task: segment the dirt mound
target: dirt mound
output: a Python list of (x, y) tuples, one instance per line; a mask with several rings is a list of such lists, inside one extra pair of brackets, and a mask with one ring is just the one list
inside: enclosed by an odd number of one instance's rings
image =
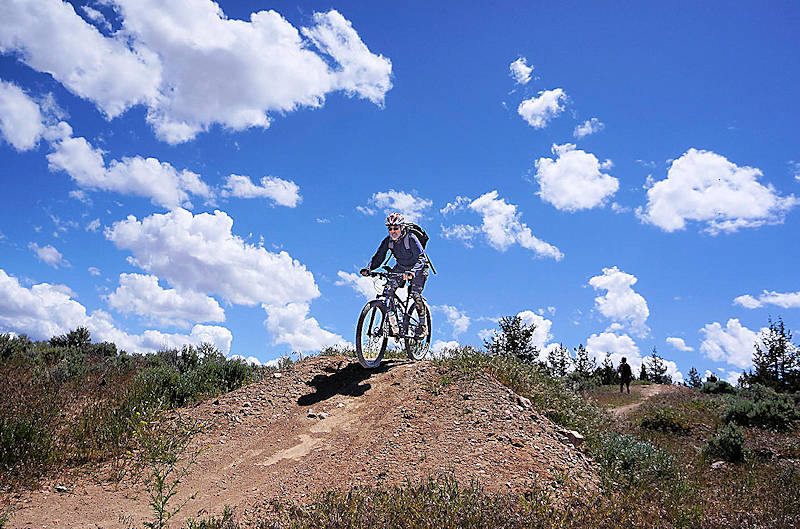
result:
[[(518, 491), (533, 483), (550, 488), (557, 496), (566, 488), (594, 493), (599, 487), (595, 463), (576, 446), (579, 441), (530, 407), (527, 402), (487, 376), (468, 383), (453, 383), (430, 362), (389, 361), (378, 370), (366, 371), (352, 359), (341, 357), (309, 358), (268, 379), (190, 408), (187, 412), (209, 425), (196, 441), (206, 447), (175, 501), (180, 502), (196, 491), (176, 519), (221, 513), (225, 505), (232, 505), (243, 519), (256, 519), (274, 498), (308, 501), (314, 493), (333, 487), (347, 489), (358, 485), (399, 484), (449, 472), (462, 482), (477, 480), (490, 491)], [(137, 525), (151, 516), (142, 485), (105, 483), (86, 479), (74, 485), (69, 493), (54, 492), (49, 486), (29, 494), (15, 506), (9, 527), (107, 528), (120, 526), (120, 516), (127, 516)]]

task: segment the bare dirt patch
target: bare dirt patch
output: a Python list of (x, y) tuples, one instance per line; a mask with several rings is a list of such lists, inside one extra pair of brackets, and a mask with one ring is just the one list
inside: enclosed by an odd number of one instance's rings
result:
[[(553, 491), (556, 497), (567, 489), (592, 494), (599, 489), (596, 464), (569, 440), (568, 433), (537, 412), (524, 406), (511, 391), (486, 375), (470, 382), (446, 383), (436, 366), (428, 362), (387, 361), (379, 370), (364, 370), (357, 362), (345, 357), (318, 357), (305, 360), (270, 379), (207, 401), (184, 411), (208, 425), (195, 442), (205, 448), (175, 501), (180, 502), (195, 493), (175, 520), (220, 514), (226, 505), (233, 506), (241, 520), (256, 520), (274, 498), (308, 502), (314, 494), (330, 488), (348, 489), (361, 485), (394, 485), (448, 472), (464, 484), (475, 479), (490, 491), (521, 491), (534, 482)], [(94, 475), (70, 484), (70, 492), (56, 492), (50, 484), (16, 499), (8, 527), (31, 528), (119, 528), (122, 515), (138, 526), (151, 516), (143, 486), (131, 481), (111, 482)]]

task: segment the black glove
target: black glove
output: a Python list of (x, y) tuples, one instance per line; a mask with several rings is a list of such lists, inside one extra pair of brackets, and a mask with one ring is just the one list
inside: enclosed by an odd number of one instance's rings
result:
[(359, 271), (360, 275), (361, 275), (366, 277), (370, 275), (370, 270), (367, 268), (363, 268)]

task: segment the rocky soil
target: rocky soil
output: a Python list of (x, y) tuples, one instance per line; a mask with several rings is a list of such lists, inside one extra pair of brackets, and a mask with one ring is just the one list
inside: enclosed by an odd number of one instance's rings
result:
[[(490, 491), (521, 491), (533, 483), (549, 488), (556, 498), (568, 489), (591, 495), (598, 492), (597, 465), (582, 451), (580, 434), (562, 429), (531, 408), (529, 403), (486, 375), (473, 381), (453, 381), (430, 362), (388, 361), (378, 370), (366, 371), (353, 359), (342, 357), (312, 357), (264, 380), (183, 411), (208, 425), (195, 442), (204, 448), (175, 501), (188, 501), (175, 520), (220, 514), (226, 505), (232, 506), (242, 521), (255, 520), (268, 509), (273, 498), (309, 502), (314, 494), (332, 487), (347, 489), (361, 485), (393, 485), (448, 473), (465, 483), (476, 480)], [(57, 487), (57, 482), (46, 484), (40, 489), (15, 498), (9, 527), (106, 529), (121, 526), (123, 518), (138, 526), (152, 515), (143, 486), (138, 481), (104, 479), (95, 472)]]

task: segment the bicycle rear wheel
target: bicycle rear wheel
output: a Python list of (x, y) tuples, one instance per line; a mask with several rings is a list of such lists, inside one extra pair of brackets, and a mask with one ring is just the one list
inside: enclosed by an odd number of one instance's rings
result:
[(376, 299), (367, 303), (362, 310), (358, 320), (356, 332), (356, 353), (360, 364), (364, 367), (370, 369), (379, 366), (387, 348), (388, 338), (384, 323), (386, 315), (386, 308), (383, 302)]
[[(428, 332), (426, 336), (420, 339), (410, 338), (404, 338), (406, 353), (409, 359), (418, 361), (424, 359), (430, 348), (432, 329), (431, 313), (430, 308), (425, 304), (426, 320)], [(406, 328), (409, 335), (414, 335), (420, 323), (420, 319), (416, 305), (412, 303), (406, 316), (408, 324)]]

